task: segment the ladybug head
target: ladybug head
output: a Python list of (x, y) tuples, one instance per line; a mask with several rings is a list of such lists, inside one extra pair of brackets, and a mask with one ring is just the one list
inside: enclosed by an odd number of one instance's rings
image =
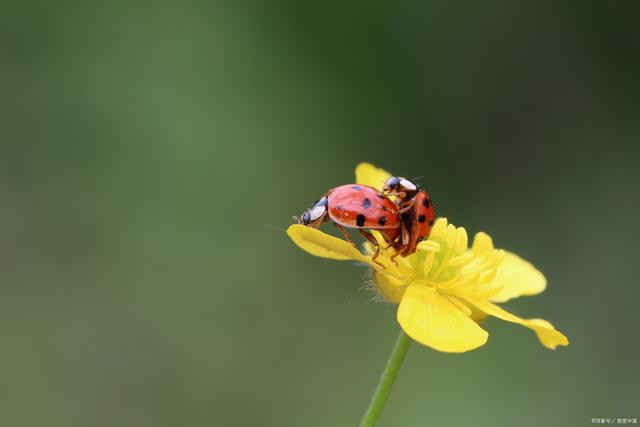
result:
[(327, 204), (328, 200), (326, 197), (322, 197), (322, 198), (315, 202), (310, 208), (303, 212), (300, 218), (296, 218), (300, 224), (308, 226), (315, 227), (319, 226), (326, 219), (327, 209)]
[(403, 177), (394, 176), (387, 179), (383, 186), (383, 192), (388, 196), (392, 196), (396, 195), (402, 198), (409, 199), (415, 196), (416, 193), (420, 190), (418, 185), (412, 181), (408, 179)]

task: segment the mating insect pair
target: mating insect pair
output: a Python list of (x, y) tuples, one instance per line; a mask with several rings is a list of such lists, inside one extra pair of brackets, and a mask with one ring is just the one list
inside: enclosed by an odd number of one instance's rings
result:
[[(427, 192), (419, 187), (415, 182), (402, 177), (391, 177), (384, 184), (382, 192), (372, 187), (358, 184), (349, 184), (336, 187), (330, 190), (301, 215), (297, 222), (316, 229), (329, 220), (339, 229), (351, 245), (355, 246), (345, 227), (357, 229), (376, 248), (371, 260), (375, 263), (380, 250), (377, 240), (367, 229), (379, 231), (389, 246), (394, 248), (396, 252), (392, 259), (399, 255), (407, 256), (415, 252), (418, 243), (429, 236), (435, 217), (434, 208)], [(395, 197), (395, 202), (390, 198)]]

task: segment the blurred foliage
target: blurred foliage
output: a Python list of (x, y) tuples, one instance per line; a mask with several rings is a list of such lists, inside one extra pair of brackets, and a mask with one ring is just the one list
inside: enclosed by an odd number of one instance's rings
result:
[(394, 307), (371, 304), (361, 288), (366, 272), (359, 266), (326, 262), (300, 252), (280, 230), (329, 187), (352, 181), (354, 164), (366, 160), (408, 177), (419, 176), (436, 202), (437, 212), (471, 232), (488, 231), (496, 244), (527, 257), (547, 275), (550, 288), (540, 296), (507, 304), (515, 313), (547, 317), (573, 341), (570, 347), (552, 352), (541, 347), (533, 334), (518, 327), (489, 320), (490, 341), (483, 349), (462, 355), (447, 355), (413, 345), (382, 419), (385, 426), (464, 425), (586, 425), (594, 417), (637, 417), (640, 349), (636, 308), (640, 292), (634, 268), (638, 260), (640, 61), (636, 3), (630, 2), (356, 2), (114, 2), (4, 2), (0, 16), (0, 188), (1, 212), (0, 335), (3, 341), (1, 426), (355, 426), (365, 408), (397, 330)]

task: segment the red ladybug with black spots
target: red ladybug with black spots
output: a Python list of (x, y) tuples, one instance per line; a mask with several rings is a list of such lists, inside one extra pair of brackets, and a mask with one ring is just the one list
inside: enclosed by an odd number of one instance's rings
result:
[(364, 229), (370, 229), (379, 231), (387, 243), (395, 247), (399, 238), (401, 220), (398, 206), (390, 199), (373, 187), (357, 184), (347, 184), (331, 189), (302, 214), (300, 218), (296, 218), (300, 224), (315, 228), (319, 228), (323, 223), (329, 220), (339, 229), (350, 244), (356, 247), (344, 227), (357, 229), (375, 248), (375, 252), (372, 257), (372, 261), (377, 263), (376, 259), (380, 251), (377, 241), (373, 235)]
[(406, 178), (400, 177), (392, 177), (387, 180), (383, 186), (383, 194), (389, 197), (397, 197), (397, 205), (400, 211), (401, 219), (400, 229), (401, 241), (394, 246), (397, 251), (396, 255), (407, 256), (415, 252), (418, 243), (428, 238), (435, 219), (435, 211), (430, 198), (426, 190), (422, 189), (414, 182)]

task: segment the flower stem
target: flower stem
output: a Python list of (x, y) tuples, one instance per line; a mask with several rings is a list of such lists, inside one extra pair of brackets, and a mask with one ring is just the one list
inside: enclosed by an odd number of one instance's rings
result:
[(375, 426), (380, 416), (405, 357), (412, 339), (401, 330), (397, 338), (384, 370), (368, 407), (361, 422), (360, 427), (371, 427)]

